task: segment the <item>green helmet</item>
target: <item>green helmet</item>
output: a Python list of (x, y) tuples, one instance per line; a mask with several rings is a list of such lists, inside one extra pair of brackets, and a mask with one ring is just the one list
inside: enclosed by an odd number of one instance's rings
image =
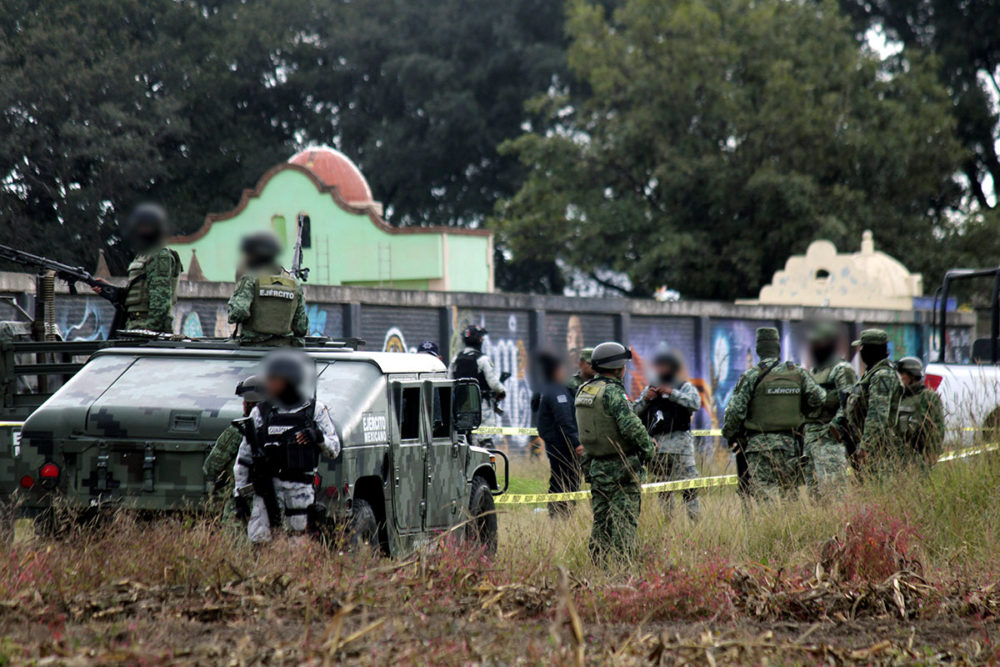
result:
[(145, 202), (137, 204), (128, 217), (124, 229), (124, 235), (139, 251), (154, 246), (167, 236), (168, 230), (168, 217), (165, 209), (158, 204), (151, 202)]
[(591, 364), (594, 369), (604, 370), (608, 370), (624, 368), (628, 360), (632, 358), (631, 352), (621, 344), (617, 342), (604, 342), (594, 348), (591, 359)]
[(910, 356), (911, 357), (904, 357), (896, 362), (896, 367), (897, 371), (904, 373), (917, 380), (923, 377), (924, 370), (922, 361), (918, 358)]

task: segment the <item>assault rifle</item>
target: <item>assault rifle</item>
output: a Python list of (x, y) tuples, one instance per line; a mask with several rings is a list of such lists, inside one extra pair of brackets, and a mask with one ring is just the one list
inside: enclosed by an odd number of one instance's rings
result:
[[(258, 431), (252, 417), (245, 417), (232, 421), (233, 425), (247, 441), (250, 446), (253, 461), (240, 460), (245, 465), (249, 464), (252, 490), (255, 496), (262, 498), (268, 518), (271, 530), (277, 530), (282, 524), (281, 512), (278, 503), (273, 480), (267, 462), (263, 446), (258, 437)], [(249, 489), (244, 488), (237, 490), (241, 496)]]
[(299, 214), (297, 221), (298, 226), (296, 242), (294, 246), (293, 257), (290, 274), (303, 283), (307, 282), (310, 269), (302, 266), (303, 260), (303, 235), (305, 226), (309, 223), (309, 217), (303, 214)]
[(117, 287), (97, 278), (81, 267), (75, 267), (50, 259), (0, 244), (0, 260), (5, 260), (13, 263), (31, 267), (44, 271), (52, 271), (60, 279), (66, 282), (71, 294), (77, 294), (76, 284), (80, 282), (92, 287), (99, 287), (98, 294), (113, 304), (116, 310), (114, 320), (112, 324), (112, 333), (116, 332), (124, 326), (126, 319), (126, 311), (124, 305), (125, 288)]

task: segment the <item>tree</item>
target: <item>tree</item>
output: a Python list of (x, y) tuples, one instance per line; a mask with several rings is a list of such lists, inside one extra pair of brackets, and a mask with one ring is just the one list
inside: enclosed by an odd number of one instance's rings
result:
[(839, 0), (843, 10), (858, 21), (861, 36), (869, 27), (882, 27), (890, 38), (900, 40), (908, 48), (916, 48), (935, 54), (939, 78), (953, 97), (959, 137), (968, 152), (960, 168), (968, 180), (968, 192), (981, 210), (996, 208), (996, 198), (990, 196), (1000, 182), (1000, 156), (997, 151), (997, 138), (1000, 131), (1000, 115), (995, 101), (1000, 95), (1000, 84), (997, 77), (1000, 70), (1000, 35), (995, 28), (1000, 22), (1000, 4), (993, 2), (958, 2), (950, 0)]
[(753, 294), (790, 255), (820, 236), (853, 248), (864, 229), (872, 229), (884, 250), (914, 258), (915, 270), (930, 264), (936, 235), (950, 226), (948, 215), (962, 194), (952, 177), (963, 155), (956, 141), (947, 93), (936, 81), (931, 65), (916, 50), (884, 61), (858, 45), (835, 5), (780, 0), (627, 0), (609, 19), (602, 8), (584, 0), (571, 1), (569, 65), (593, 93), (579, 104), (553, 93), (534, 100), (533, 109), (549, 118), (544, 131), (530, 132), (503, 146), (531, 171), (517, 194), (498, 205), (496, 228), (517, 261), (557, 256), (594, 275), (607, 270), (627, 273), (637, 295), (647, 295), (664, 283), (690, 297), (727, 299)]

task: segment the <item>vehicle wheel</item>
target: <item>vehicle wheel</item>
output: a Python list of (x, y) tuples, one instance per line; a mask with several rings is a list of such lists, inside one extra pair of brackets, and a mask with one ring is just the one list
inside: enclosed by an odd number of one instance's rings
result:
[(350, 524), (349, 539), (352, 549), (358, 550), (367, 549), (374, 553), (380, 549), (379, 535), (379, 527), (376, 515), (372, 507), (365, 499), (354, 499)]
[(473, 480), (469, 506), (470, 520), (466, 527), (466, 539), (481, 544), (489, 555), (494, 555), (497, 550), (498, 523), (493, 496), (488, 482), (482, 476), (475, 476)]

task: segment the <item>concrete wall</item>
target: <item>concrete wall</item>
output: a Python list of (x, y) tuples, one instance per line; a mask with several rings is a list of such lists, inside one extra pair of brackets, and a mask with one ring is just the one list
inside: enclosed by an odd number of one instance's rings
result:
[[(753, 362), (754, 329), (759, 326), (776, 326), (781, 330), (785, 355), (800, 361), (804, 359), (805, 335), (814, 318), (835, 319), (842, 323), (845, 343), (865, 327), (880, 327), (890, 332), (893, 359), (908, 355), (936, 358), (937, 342), (930, 312), (736, 305), (717, 302), (658, 303), (651, 300), (413, 291), (307, 285), (305, 291), (313, 334), (334, 337), (349, 335), (365, 338), (369, 349), (411, 351), (424, 340), (435, 340), (452, 355), (460, 348), (459, 332), (469, 322), (483, 324), (490, 331), (485, 349), (501, 369), (512, 373), (503, 425), (529, 426), (532, 377), (529, 368), (530, 353), (541, 347), (570, 352), (614, 338), (632, 347), (636, 359), (629, 380), (630, 392), (637, 392), (644, 381), (647, 360), (662, 340), (682, 350), (692, 377), (702, 393), (705, 405), (696, 418), (703, 428), (717, 425), (739, 375)], [(233, 288), (233, 283), (182, 282), (175, 317), (175, 330), (194, 336), (227, 336), (230, 330), (224, 305)], [(106, 337), (112, 314), (109, 304), (94, 296), (69, 296), (62, 288), (57, 298), (56, 322), (68, 338)], [(974, 314), (950, 313), (946, 349), (949, 360), (967, 360), (973, 336)], [(0, 273), (0, 293), (15, 296), (31, 313), (34, 289), (30, 275)], [(0, 304), (1, 319), (17, 319), (11, 307)]]

